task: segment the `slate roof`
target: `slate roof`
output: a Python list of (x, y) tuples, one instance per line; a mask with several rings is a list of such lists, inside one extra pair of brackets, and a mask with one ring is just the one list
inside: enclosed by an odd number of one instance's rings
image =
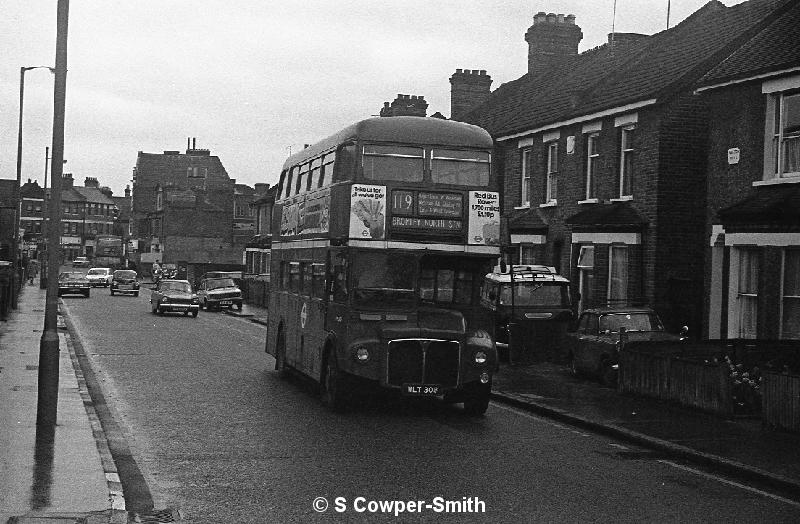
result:
[(113, 199), (109, 197), (98, 189), (93, 187), (73, 186), (72, 190), (76, 192), (84, 198), (87, 202), (114, 205)]
[(700, 81), (700, 85), (710, 85), (723, 82), (750, 77), (772, 71), (777, 71), (800, 66), (800, 2), (794, 1), (787, 4), (784, 11), (771, 23), (750, 40), (705, 75)]
[(574, 226), (578, 229), (582, 228), (595, 227), (618, 230), (627, 229), (638, 229), (649, 221), (643, 216), (629, 202), (625, 201), (623, 202), (616, 202), (590, 205), (585, 209), (566, 219), (565, 222)]
[(726, 228), (733, 225), (763, 225), (780, 224), (793, 225), (800, 230), (800, 185), (792, 184), (790, 188), (782, 185), (760, 187), (753, 195), (732, 206), (722, 209), (717, 212), (719, 219)]
[(795, 0), (754, 0), (728, 7), (716, 0), (712, 0), (679, 24), (672, 28), (611, 51), (607, 44), (580, 54), (564, 58), (561, 63), (537, 76), (527, 74), (498, 88), (487, 101), (466, 116), (465, 121), (485, 127), (495, 138), (513, 134), (632, 103), (653, 99), (662, 100), (681, 89), (692, 85), (711, 67), (722, 60), (755, 31), (760, 29), (764, 19), (777, 8)]

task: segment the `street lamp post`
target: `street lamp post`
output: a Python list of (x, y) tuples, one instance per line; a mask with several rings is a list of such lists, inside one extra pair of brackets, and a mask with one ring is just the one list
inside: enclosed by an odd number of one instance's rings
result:
[(60, 244), (60, 234), (61, 180), (63, 169), (67, 63), (67, 44), (69, 0), (57, 0), (57, 25), (55, 71), (53, 131), (51, 177), (52, 196), (48, 210), (49, 220), (47, 233), (48, 241), (48, 277), (45, 308), (44, 327), (40, 343), (37, 412), (37, 432), (41, 427), (45, 434), (55, 428), (57, 415), (59, 372), (59, 344), (57, 320), (58, 304), (58, 271)]
[(12, 259), (14, 270), (14, 282), (12, 286), (12, 307), (17, 308), (16, 280), (21, 278), (20, 274), (22, 269), (20, 266), (19, 241), (19, 232), (21, 209), (21, 196), (20, 189), (21, 185), (23, 124), (24, 86), (25, 72), (31, 70), (45, 68), (54, 73), (55, 69), (49, 66), (22, 66), (20, 70), (19, 111), (18, 134), (16, 174), (16, 183), (14, 187), (14, 201), (16, 205), (14, 220), (14, 225), (12, 255)]

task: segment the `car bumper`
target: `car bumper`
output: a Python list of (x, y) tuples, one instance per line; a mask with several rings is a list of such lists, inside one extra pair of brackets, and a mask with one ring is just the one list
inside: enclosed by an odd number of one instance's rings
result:
[(83, 287), (75, 286), (71, 286), (67, 287), (58, 287), (58, 294), (62, 295), (67, 294), (84, 294), (89, 292), (91, 286), (81, 286)]
[(118, 293), (139, 293), (139, 287), (134, 287), (130, 285), (115, 285), (117, 286), (112, 285), (111, 290)]
[(166, 302), (167, 303), (161, 302), (158, 306), (162, 311), (173, 312), (192, 312), (199, 311), (199, 304), (177, 304)]
[(215, 308), (226, 307), (233, 307), (231, 306), (241, 307), (243, 300), (241, 297), (237, 298), (233, 298), (217, 299), (209, 297), (207, 300), (208, 305)]

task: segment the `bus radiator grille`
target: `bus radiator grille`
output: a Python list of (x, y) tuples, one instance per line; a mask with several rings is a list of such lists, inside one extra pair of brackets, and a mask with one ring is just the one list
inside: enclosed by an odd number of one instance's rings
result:
[(460, 347), (457, 342), (422, 340), (402, 340), (390, 342), (388, 360), (388, 384), (394, 386), (401, 386), (406, 383), (421, 384), (436, 384), (447, 387), (454, 387), (458, 384), (459, 353)]

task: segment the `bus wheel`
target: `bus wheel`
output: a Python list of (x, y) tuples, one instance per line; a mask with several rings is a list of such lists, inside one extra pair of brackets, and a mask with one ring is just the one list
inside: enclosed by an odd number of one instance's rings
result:
[(321, 382), (321, 395), (323, 404), (334, 411), (342, 412), (347, 406), (348, 386), (345, 374), (339, 370), (335, 354), (331, 351), (329, 351), (326, 358)]
[(470, 416), (482, 416), (487, 411), (490, 399), (491, 387), (491, 382), (484, 384), (475, 384), (470, 387), (469, 391), (465, 391), (464, 404), (464, 409), (466, 414)]
[(280, 375), (285, 375), (287, 370), (286, 367), (286, 355), (285, 334), (282, 328), (281, 328), (278, 335), (276, 343), (275, 360), (275, 370), (279, 372)]

